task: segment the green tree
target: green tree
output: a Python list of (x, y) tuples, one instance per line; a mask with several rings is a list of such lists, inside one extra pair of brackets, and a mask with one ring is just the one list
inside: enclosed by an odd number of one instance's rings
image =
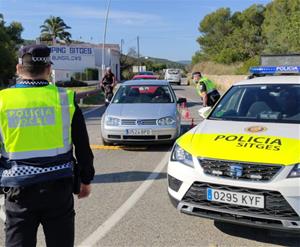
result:
[[(224, 42), (225, 50), (228, 53), (221, 60), (225, 61), (225, 63), (228, 63), (239, 61), (244, 61), (249, 59), (261, 53), (264, 48), (264, 41), (262, 35), (262, 25), (264, 21), (264, 15), (265, 9), (263, 5), (253, 5), (241, 13), (235, 13), (232, 17), (232, 22), (235, 23), (235, 27), (232, 33), (226, 37)], [(226, 57), (228, 61), (226, 62)]]
[(197, 51), (192, 57), (192, 65), (194, 65), (198, 63), (203, 62), (207, 60), (208, 60), (207, 56), (200, 51)]
[(21, 37), (21, 32), (24, 30), (21, 24), (17, 22), (13, 22), (7, 26), (5, 24), (4, 18), (2, 14), (0, 14), (0, 83), (7, 85), (9, 80), (15, 75), (15, 66), (17, 62), (17, 58), (16, 54), (18, 47), (23, 41)]
[(232, 33), (234, 27), (231, 21), (231, 13), (229, 8), (222, 8), (208, 15), (201, 21), (198, 29), (201, 33), (201, 36), (197, 40), (200, 45), (202, 53), (206, 54), (209, 58), (216, 59), (218, 55), (224, 48), (224, 41), (227, 36)]
[(265, 16), (265, 21), (263, 25), (263, 34), (266, 40), (266, 46), (264, 51), (267, 53), (284, 53), (299, 52), (300, 48), (300, 32), (299, 34), (300, 26), (300, 0), (275, 0), (267, 5)]
[(244, 61), (258, 54), (263, 50), (264, 46), (262, 35), (262, 29), (261, 27), (264, 20), (264, 13), (265, 9), (263, 5), (253, 5), (242, 12), (236, 12), (232, 14), (229, 8), (222, 8), (206, 16), (200, 23), (199, 30), (202, 34), (198, 39), (201, 51), (196, 53), (192, 60), (196, 62), (206, 59), (215, 61), (216, 62), (228, 64), (240, 61)]
[(50, 16), (49, 18), (45, 20), (43, 25), (40, 26), (41, 30), (41, 38), (42, 40), (51, 41), (55, 43), (57, 38), (61, 41), (68, 43), (72, 42), (71, 41), (71, 34), (67, 31), (65, 30), (71, 29), (63, 20), (62, 18), (58, 17)]

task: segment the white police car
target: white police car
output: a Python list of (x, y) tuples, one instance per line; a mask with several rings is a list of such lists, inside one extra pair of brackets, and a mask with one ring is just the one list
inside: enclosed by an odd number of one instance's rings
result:
[[(243, 81), (232, 86), (220, 100), (213, 109), (202, 109), (202, 116), (207, 115), (205, 120), (178, 139), (174, 145), (168, 167), (168, 190), (171, 200), (178, 210), (184, 213), (218, 220), (267, 228), (295, 231), (300, 231), (300, 76), (266, 76)], [(266, 68), (257, 68), (256, 73), (273, 74), (280, 70), (277, 66)], [(299, 73), (300, 67), (297, 67)], [(284, 71), (288, 72), (289, 68)]]

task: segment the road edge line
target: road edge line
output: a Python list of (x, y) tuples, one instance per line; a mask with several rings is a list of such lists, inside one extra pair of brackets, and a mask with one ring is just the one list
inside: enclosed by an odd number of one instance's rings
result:
[(84, 112), (83, 113), (84, 116), (92, 112), (100, 109), (100, 108), (104, 106), (104, 104), (102, 105), (100, 105), (95, 108), (92, 109)]
[(111, 216), (91, 234), (80, 244), (77, 246), (82, 247), (92, 246), (96, 244), (119, 222), (141, 198), (150, 187), (158, 176), (159, 176), (161, 172), (167, 164), (170, 153), (170, 151), (168, 151), (160, 162), (148, 177), (133, 193)]

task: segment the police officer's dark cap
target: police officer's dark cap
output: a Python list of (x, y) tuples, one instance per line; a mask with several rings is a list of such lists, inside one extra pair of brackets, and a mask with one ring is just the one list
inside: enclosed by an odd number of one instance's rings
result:
[[(19, 53), (19, 64), (24, 64), (29, 63), (34, 65), (37, 64), (41, 65), (52, 64), (50, 57), (51, 50), (48, 46), (44, 45), (27, 45), (29, 46), (24, 46), (20, 48)], [(28, 61), (28, 59), (24, 59), (24, 56), (27, 54), (31, 55), (31, 60)]]
[(197, 71), (195, 72), (194, 73), (193, 71), (192, 76), (197, 75), (201, 76), (201, 72)]

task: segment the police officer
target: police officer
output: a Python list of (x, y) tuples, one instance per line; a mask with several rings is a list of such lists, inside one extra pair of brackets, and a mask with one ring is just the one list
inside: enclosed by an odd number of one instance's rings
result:
[(87, 197), (91, 191), (90, 183), (94, 176), (93, 155), (89, 145), (89, 141), (86, 127), (82, 113), (75, 101), (73, 91), (58, 88), (47, 81), (51, 72), (50, 48), (43, 45), (30, 45), (20, 49), (18, 63), (16, 67), (19, 78), (15, 87), (0, 91), (1, 165), (1, 185), (5, 194), (5, 204), (6, 220), (5, 224), (6, 246), (35, 246), (38, 226), (42, 224), (47, 246), (74, 246), (74, 203), (73, 199), (74, 179), (73, 172), (76, 168), (76, 162), (73, 156), (73, 145), (75, 149), (75, 154), (81, 179), (80, 189), (78, 193), (78, 198)]
[(193, 80), (196, 84), (196, 88), (197, 92), (202, 98), (203, 102), (203, 106), (210, 106), (212, 107), (217, 102), (220, 97), (220, 95), (216, 88), (216, 86), (212, 81), (207, 78), (203, 76), (202, 76), (201, 72), (194, 72), (193, 75)]

